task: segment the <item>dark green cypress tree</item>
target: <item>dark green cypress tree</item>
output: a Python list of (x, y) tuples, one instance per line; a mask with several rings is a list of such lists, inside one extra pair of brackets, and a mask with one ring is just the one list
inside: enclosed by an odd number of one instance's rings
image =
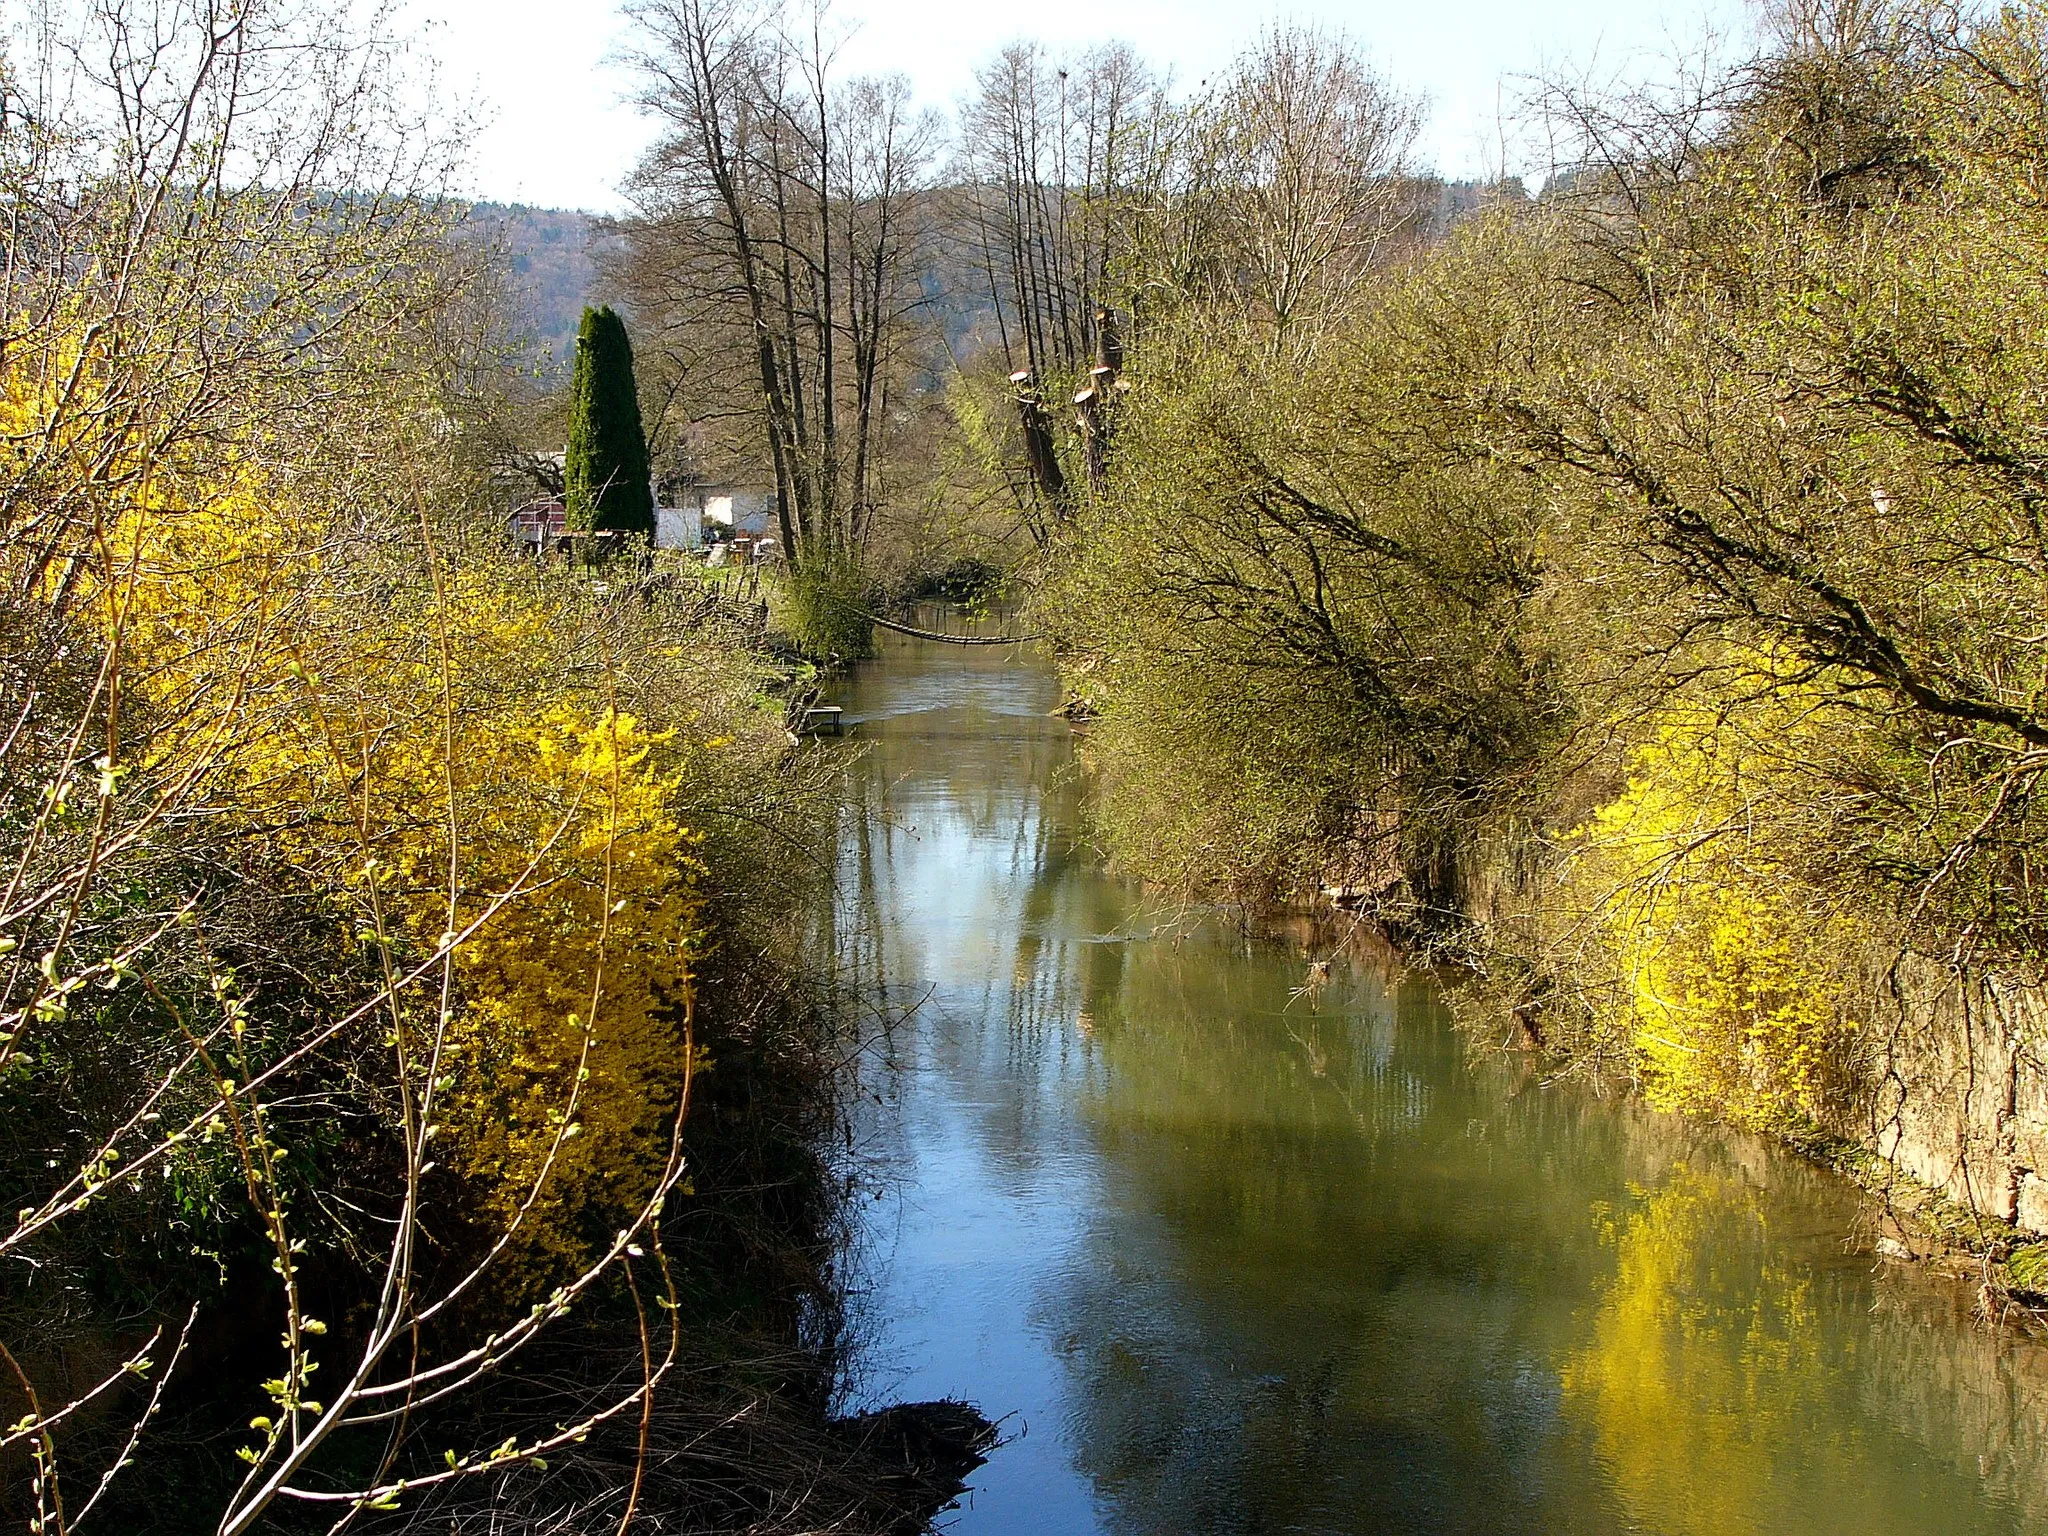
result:
[(630, 341), (622, 319), (608, 306), (584, 311), (579, 330), (573, 378), (569, 435), (564, 469), (567, 527), (581, 531), (625, 531), (651, 538), (656, 523), (649, 481), (649, 459), (638, 402)]

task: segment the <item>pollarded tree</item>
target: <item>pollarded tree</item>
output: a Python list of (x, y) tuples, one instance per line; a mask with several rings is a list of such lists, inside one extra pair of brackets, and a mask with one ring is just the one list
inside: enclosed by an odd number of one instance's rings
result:
[(636, 391), (631, 345), (623, 320), (608, 306), (584, 311), (579, 331), (572, 388), (570, 427), (564, 471), (568, 527), (582, 531), (622, 531), (652, 537), (654, 522), (648, 451)]

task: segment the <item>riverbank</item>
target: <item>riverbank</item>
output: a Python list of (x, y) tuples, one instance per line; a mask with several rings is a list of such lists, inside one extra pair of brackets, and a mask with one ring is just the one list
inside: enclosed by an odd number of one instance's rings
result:
[[(122, 588), (97, 591), (79, 614), (15, 609), (12, 851), (38, 891), (6, 943), (16, 1008), (0, 1038), (0, 1170), (12, 1192), (0, 1326), (9, 1341), (0, 1386), (0, 1509), (60, 1530), (64, 1492), (84, 1481), (99, 1517), (138, 1534), (240, 1524), (324, 1531), (343, 1501), (366, 1527), (548, 1531), (663, 1506), (666, 1529), (898, 1532), (946, 1502), (981, 1433), (951, 1408), (854, 1421), (839, 1412), (838, 1169), (841, 1021), (805, 947), (836, 809), (833, 770), (780, 725), (792, 672), (766, 640), (757, 601), (622, 568), (534, 567), (488, 531), (406, 513), (359, 543), (310, 515), (259, 561), (241, 553), (269, 527), (252, 513), (166, 530)], [(81, 782), (75, 742), (96, 708), (65, 668), (74, 650), (147, 677), (125, 699), (121, 740)]]
[[(1888, 1113), (1873, 1097), (1834, 1123), (1768, 1126), (1759, 1133), (1863, 1190), (1869, 1205), (1856, 1225), (1856, 1239), (1885, 1261), (1925, 1264), (1971, 1283), (1984, 1319), (2048, 1332), (2048, 1232), (2032, 1167), (2046, 1131), (2039, 1068), (2022, 1043), (2042, 1006), (2040, 993), (1894, 956), (1874, 957), (1869, 971), (1884, 981), (1896, 1031), (1883, 1043), (1893, 1081)], [(1434, 903), (1422, 903), (1395, 867), (1343, 869), (1350, 886), (1326, 879), (1314, 900), (1245, 911), (1246, 930), (1325, 957), (1363, 945), (1370, 963), (1412, 966), (1439, 985), (1474, 1050), (1526, 1056), (1546, 1078), (1589, 1077), (1631, 1096), (1642, 1090), (1626, 1059), (1583, 1046), (1585, 1023), (1562, 1015), (1574, 1002), (1554, 971), (1558, 953), (1534, 951), (1529, 941), (1530, 911), (1557, 879), (1558, 847), (1534, 842), (1516, 860), (1500, 857), (1498, 846), (1466, 849), (1439, 867)], [(1933, 1041), (1969, 1041), (1965, 1058), (1937, 1050)]]
[[(2048, 1083), (2028, 1042), (2044, 1037), (2041, 990), (1980, 967), (1872, 946), (1847, 966), (1857, 985), (1843, 1003), (1860, 1021), (1855, 1087), (1829, 1107), (1832, 1113), (1759, 1127), (1799, 1153), (1854, 1180), (1873, 1200), (1877, 1250), (1887, 1258), (1932, 1262), (1976, 1280), (1988, 1319), (2014, 1318), (2041, 1327), (2048, 1254), (2048, 1191), (2033, 1171), (2048, 1166)], [(1574, 850), (1560, 842), (1523, 835), (1511, 849), (1497, 838), (1458, 851), (1451, 909), (1420, 931), (1407, 925), (1419, 905), (1407, 889), (1394, 902), (1393, 935), (1413, 953), (1452, 965), (1464, 977), (1462, 1012), (1477, 1034), (1514, 1041), (1562, 1070), (1612, 1074), (1633, 1090), (1640, 1084), (1630, 1062), (1603, 1052), (1585, 994), (1559, 971), (1574, 955), (1560, 940), (1545, 903), (1566, 878)]]
[(1982, 1218), (1984, 1253), (2022, 1283), (2048, 1224), (2048, 914), (2035, 873), (2048, 844), (2048, 765), (2039, 466), (2010, 447), (2040, 436), (2042, 272), (2038, 122), (2011, 82), (2048, 74), (2042, 16), (1905, 7), (1780, 29), (1701, 86), (1720, 104), (1709, 126), (1673, 107), (1555, 97), (1579, 168), (1532, 199), (1514, 186), (1425, 240), (1357, 270), (1320, 306), (1280, 315), (1228, 281), (1178, 288), (1125, 342), (1110, 453), (1057, 540), (1035, 608), (1093, 722), (1102, 838), (1125, 866), (1191, 898), (1267, 907), (1330, 897), (1455, 960), (1562, 1070), (1628, 1084), (1650, 1105), (1806, 1146), (1845, 1146)]
[(713, 968), (703, 982), (722, 1005), (703, 1023), (712, 1065), (699, 1080), (683, 1135), (690, 1176), (668, 1219), (668, 1260), (679, 1281), (675, 1313), (636, 1307), (633, 1293), (614, 1290), (503, 1373), (487, 1411), (438, 1423), (436, 1432), (456, 1440), (487, 1431), (536, 1433), (616, 1399), (646, 1368), (642, 1352), (676, 1326), (684, 1344), (649, 1412), (612, 1419), (524, 1476), (454, 1485), (357, 1522), (367, 1532), (613, 1532), (633, 1509), (633, 1528), (677, 1536), (795, 1536), (825, 1530), (856, 1536), (913, 1536), (956, 1497), (994, 1435), (989, 1423), (964, 1403), (902, 1403), (851, 1413), (842, 1399), (849, 1352), (841, 1262), (846, 1238), (846, 1169), (833, 1150), (840, 1146), (848, 1088), (839, 1058), (848, 1032), (812, 985)]

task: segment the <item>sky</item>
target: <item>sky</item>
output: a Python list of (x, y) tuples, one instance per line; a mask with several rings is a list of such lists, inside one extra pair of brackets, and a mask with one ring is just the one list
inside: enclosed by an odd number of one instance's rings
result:
[[(1034, 0), (1027, 8), (969, 0), (836, 0), (833, 15), (852, 34), (843, 52), (846, 74), (903, 72), (926, 105), (948, 109), (967, 91), (975, 69), (1005, 44), (1027, 35), (1059, 54), (1119, 39), (1187, 85), (1225, 67), (1266, 22), (1300, 20), (1347, 33), (1399, 89), (1425, 97), (1428, 115), (1417, 146), (1417, 161), (1452, 179), (1541, 170), (1502, 127), (1528, 74), (1564, 71), (1601, 77), (1648, 70), (1707, 31), (1739, 34), (1748, 13), (1744, 0), (1459, 0), (1288, 0)], [(624, 22), (604, 0), (413, 0), (406, 12), (439, 65), (444, 89), (472, 104), (483, 124), (473, 137), (470, 193), (490, 199), (603, 212), (620, 210), (619, 186), (651, 134), (635, 109), (621, 103), (631, 81), (611, 60), (624, 36)]]

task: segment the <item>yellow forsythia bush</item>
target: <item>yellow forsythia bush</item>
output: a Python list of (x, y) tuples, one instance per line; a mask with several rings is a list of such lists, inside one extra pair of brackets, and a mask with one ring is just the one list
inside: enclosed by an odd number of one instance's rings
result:
[(1612, 966), (1616, 985), (1609, 998), (1652, 1103), (1662, 1108), (1705, 1113), (1759, 1128), (1787, 1129), (1824, 1122), (1838, 1097), (1858, 1024), (1848, 1009), (1839, 958), (1855, 952), (1854, 921), (1817, 903), (1771, 854), (1774, 843), (1755, 817), (1784, 787), (1761, 793), (1774, 767), (1757, 743), (1772, 740), (1772, 755), (1796, 748), (1797, 717), (1788, 704), (1740, 727), (1705, 712), (1672, 711), (1651, 740), (1633, 751), (1625, 791), (1576, 832), (1563, 903)]
[(457, 1152), (504, 1217), (526, 1198), (553, 1157), (541, 1209), (551, 1210), (572, 1190), (577, 1202), (629, 1209), (643, 1198), (664, 1157), (668, 1126), (683, 1087), (692, 953), (702, 931), (691, 836), (668, 808), (674, 781), (653, 764), (674, 733), (650, 735), (629, 715), (607, 713), (593, 720), (560, 705), (505, 739), (493, 755), (503, 821), (471, 839), (465, 863), (482, 892), (503, 892), (524, 881), (534, 892), (505, 906), (457, 950), (460, 989), (467, 1002), (452, 1034), (463, 1063), (451, 1116)]
[(402, 973), (453, 945), (447, 990), (435, 968), (380, 1013), (392, 1046), (403, 1029), (420, 1060), (446, 1006), (437, 1113), (440, 1159), (472, 1184), (471, 1213), (489, 1233), (518, 1223), (516, 1247), (535, 1278), (588, 1254), (596, 1223), (643, 1201), (663, 1162), (689, 1063), (692, 962), (704, 932), (695, 836), (675, 810), (688, 763), (724, 744), (650, 726), (611, 699), (620, 666), (688, 666), (679, 655), (605, 657), (599, 598), (575, 575), (537, 573), (490, 545), (453, 556), (403, 522), (369, 537), (321, 516), (254, 473), (181, 476), (158, 466), (143, 493), (126, 495), (95, 569), (68, 573), (122, 664), (153, 768), (186, 767), (212, 801), (346, 919), (369, 974), (382, 954)]

